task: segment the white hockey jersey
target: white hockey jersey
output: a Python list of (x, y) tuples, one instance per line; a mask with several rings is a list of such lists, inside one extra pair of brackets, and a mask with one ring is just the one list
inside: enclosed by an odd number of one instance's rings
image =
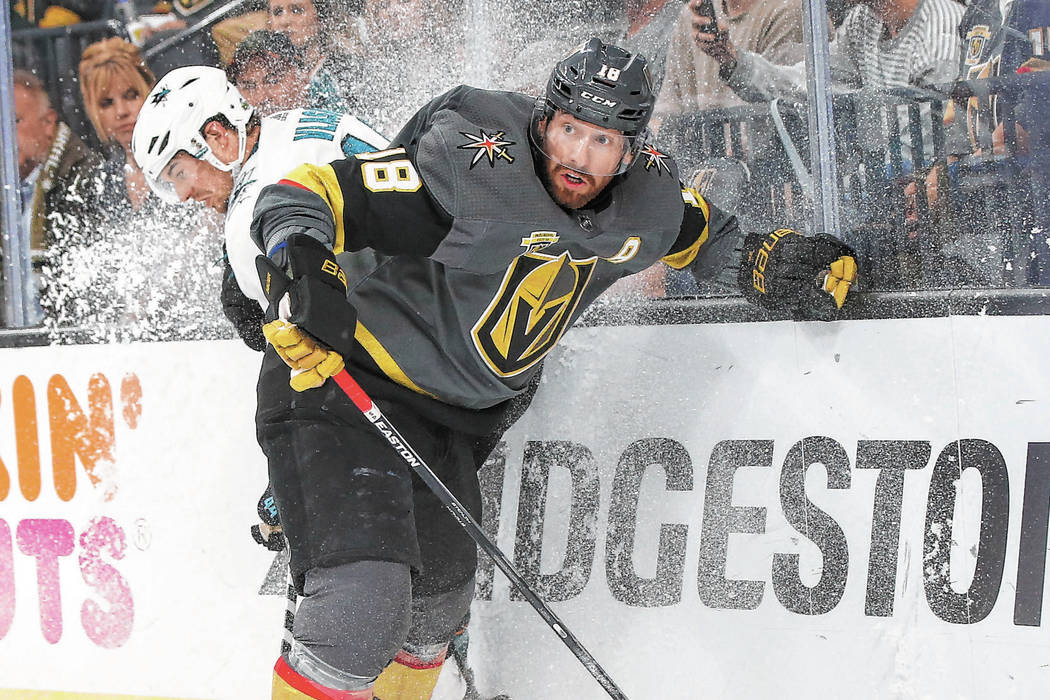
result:
[(251, 240), (250, 226), (256, 201), (263, 187), (277, 182), (302, 163), (324, 164), (356, 154), (383, 149), (389, 144), (385, 138), (352, 116), (314, 109), (298, 109), (277, 113), (262, 119), (260, 134), (256, 148), (242, 167), (235, 180), (228, 204), (224, 227), (227, 255), (239, 285), (245, 295), (258, 301), (265, 309), (268, 303), (263, 293), (256, 269), (255, 257), (264, 252)]

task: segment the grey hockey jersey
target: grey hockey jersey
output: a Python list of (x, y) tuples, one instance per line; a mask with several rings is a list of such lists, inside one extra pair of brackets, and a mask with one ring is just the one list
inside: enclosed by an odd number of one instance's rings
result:
[(358, 155), (322, 166), (304, 165), (261, 193), (251, 231), (258, 245), (269, 253), (291, 234), (304, 231), (327, 242), (337, 254), (369, 247), (381, 254), (373, 270), (350, 272), (349, 299), (360, 315), (355, 338), (389, 380), (450, 405), (477, 410), (500, 404), (522, 390), (545, 356), (592, 301), (619, 278), (643, 270), (661, 259), (676, 268), (690, 267), (697, 276), (712, 278), (728, 267), (735, 280), (740, 235), (734, 219), (708, 205), (695, 190), (681, 188), (674, 159), (648, 144), (633, 164), (585, 208), (570, 211), (558, 206), (546, 191), (528, 135), (534, 99), (523, 95), (459, 87), (432, 101), (412, 118), (386, 151)]

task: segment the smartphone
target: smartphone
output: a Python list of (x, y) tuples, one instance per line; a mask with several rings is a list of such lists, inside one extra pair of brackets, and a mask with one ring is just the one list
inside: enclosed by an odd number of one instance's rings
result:
[(693, 11), (697, 17), (707, 17), (711, 19), (710, 23), (700, 27), (699, 31), (709, 34), (718, 35), (718, 28), (714, 5), (714, 0), (702, 0), (698, 7)]

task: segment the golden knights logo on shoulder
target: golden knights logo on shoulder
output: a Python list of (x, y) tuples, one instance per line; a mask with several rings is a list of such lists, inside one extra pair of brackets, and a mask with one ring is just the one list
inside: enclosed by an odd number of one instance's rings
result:
[(504, 139), (505, 131), (498, 131), (491, 134), (480, 128), (477, 134), (465, 132), (459, 132), (470, 141), (457, 147), (462, 150), (474, 149), (476, 151), (470, 163), (470, 170), (486, 157), (490, 167), (494, 168), (497, 159), (502, 159), (509, 163), (514, 163), (514, 158), (509, 152), (507, 147), (516, 145), (516, 142)]
[(657, 175), (661, 175), (664, 170), (670, 174), (670, 168), (666, 162), (668, 155), (658, 150), (651, 144), (646, 144), (640, 152), (640, 156), (646, 157), (646, 161), (644, 167), (647, 171), (654, 168)]

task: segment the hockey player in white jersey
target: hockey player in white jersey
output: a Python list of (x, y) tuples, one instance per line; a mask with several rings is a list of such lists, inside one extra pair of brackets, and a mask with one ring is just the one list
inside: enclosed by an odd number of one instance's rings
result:
[(132, 151), (151, 188), (167, 202), (194, 200), (225, 214), (224, 239), (229, 265), (221, 294), (224, 311), (248, 346), (261, 351), (266, 345), (261, 330), (262, 310), (253, 302), (267, 303), (258, 279), (254, 259), (261, 253), (248, 234), (256, 199), (264, 186), (274, 184), (302, 162), (320, 164), (385, 147), (388, 140), (352, 116), (314, 109), (296, 109), (260, 118), (220, 69), (192, 65), (174, 70), (162, 78), (148, 95), (138, 117), (132, 140)]

